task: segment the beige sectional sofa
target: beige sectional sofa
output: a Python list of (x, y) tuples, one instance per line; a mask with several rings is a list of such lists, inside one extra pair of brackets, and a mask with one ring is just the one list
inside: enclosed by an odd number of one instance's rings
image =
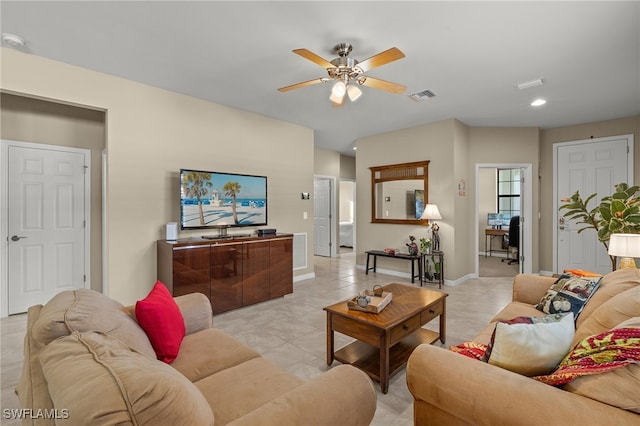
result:
[(162, 425), (368, 425), (376, 410), (376, 393), (370, 379), (358, 369), (344, 365), (338, 366), (306, 382), (262, 357), (255, 351), (213, 327), (211, 305), (203, 294), (191, 294), (174, 298), (185, 320), (186, 333), (177, 358), (170, 364), (159, 361), (145, 333), (135, 320), (132, 310), (90, 289), (61, 292), (44, 306), (39, 305), (29, 308), (25, 340), (23, 373), (17, 391), (22, 408), (29, 409), (25, 424), (109, 425), (113, 424)]
[[(550, 386), (510, 371), (459, 354), (443, 348), (430, 345), (421, 345), (412, 353), (407, 366), (407, 382), (414, 399), (414, 425), (470, 424), (491, 425), (640, 425), (640, 364), (634, 364), (601, 374), (579, 377), (561, 387)], [(598, 289), (589, 300), (578, 317), (572, 347), (583, 339), (617, 327), (622, 323), (640, 327), (640, 269), (623, 269), (604, 275)], [(473, 339), (477, 343), (488, 344), (497, 321), (505, 321), (521, 316), (543, 316), (535, 307), (557, 278), (532, 275), (518, 275), (514, 280), (512, 301)]]

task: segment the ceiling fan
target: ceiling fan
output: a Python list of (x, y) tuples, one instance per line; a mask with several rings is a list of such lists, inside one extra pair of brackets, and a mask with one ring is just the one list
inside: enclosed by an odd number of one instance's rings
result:
[(328, 76), (307, 81), (279, 88), (278, 91), (285, 92), (310, 85), (332, 81), (336, 81), (332, 89), (330, 99), (336, 108), (344, 105), (345, 97), (349, 97), (352, 102), (356, 100), (361, 96), (362, 92), (358, 86), (366, 86), (387, 91), (396, 94), (401, 94), (406, 90), (406, 86), (375, 78), (365, 75), (367, 71), (405, 57), (404, 53), (394, 47), (373, 56), (361, 62), (349, 57), (353, 47), (348, 43), (339, 43), (333, 48), (339, 57), (329, 61), (306, 49), (297, 49), (292, 51), (326, 69)]

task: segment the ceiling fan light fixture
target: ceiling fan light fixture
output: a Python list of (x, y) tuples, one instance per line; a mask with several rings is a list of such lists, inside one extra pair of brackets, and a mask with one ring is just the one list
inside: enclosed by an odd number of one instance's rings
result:
[(344, 100), (344, 92), (341, 96), (337, 96), (333, 93), (332, 93), (329, 98), (333, 103), (338, 104), (342, 104)]
[(347, 86), (347, 92), (348, 96), (351, 101), (351, 102), (355, 102), (362, 94), (362, 91), (355, 85), (351, 84)]
[(345, 94), (347, 89), (345, 83), (341, 81), (337, 81), (334, 85), (332, 89), (332, 95), (341, 99)]

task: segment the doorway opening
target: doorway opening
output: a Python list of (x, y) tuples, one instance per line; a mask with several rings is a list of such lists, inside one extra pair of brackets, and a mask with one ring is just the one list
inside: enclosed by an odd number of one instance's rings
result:
[[(476, 276), (514, 276), (519, 272), (531, 273), (532, 233), (531, 226), (532, 206), (531, 164), (503, 163), (494, 164), (476, 164), (475, 243), (476, 256), (475, 271)], [(509, 246), (509, 225), (516, 224), (511, 220), (513, 213), (518, 213), (518, 247)], [(505, 261), (516, 258), (518, 263)]]

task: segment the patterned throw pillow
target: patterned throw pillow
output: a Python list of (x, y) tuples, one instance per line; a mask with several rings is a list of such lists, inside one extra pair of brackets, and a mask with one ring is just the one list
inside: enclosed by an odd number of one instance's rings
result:
[(559, 277), (557, 281), (553, 284), (535, 307), (539, 310), (547, 314), (564, 313), (573, 312), (574, 320), (578, 317), (585, 305), (598, 288), (602, 276), (580, 276), (569, 273), (565, 273)]

